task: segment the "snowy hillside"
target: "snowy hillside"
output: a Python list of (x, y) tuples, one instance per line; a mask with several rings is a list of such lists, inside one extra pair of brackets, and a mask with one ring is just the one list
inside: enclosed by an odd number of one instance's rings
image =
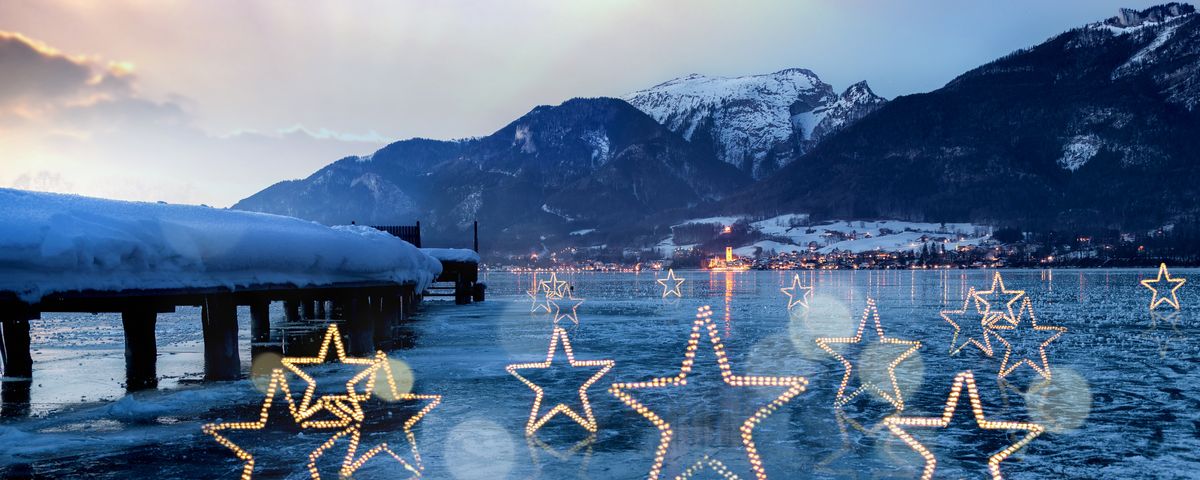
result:
[(418, 284), (421, 289), (441, 272), (441, 263), (403, 240), (375, 229), (361, 226), (328, 227), (312, 222), (275, 215), (223, 210), (200, 206), (119, 201), (67, 195), (0, 189), (0, 292), (13, 292), (25, 301), (35, 301), (49, 293), (84, 290), (161, 289), (223, 286), (227, 287), (269, 284), (319, 285), (340, 282), (380, 281)]
[(717, 157), (758, 178), (765, 176), (807, 149), (809, 144), (865, 115), (886, 101), (871, 92), (863, 81), (839, 96), (812, 72), (805, 69), (787, 69), (775, 73), (737, 77), (716, 77), (694, 74), (668, 81), (653, 87), (626, 95), (625, 99), (689, 141), (709, 146)]
[[(742, 256), (753, 256), (773, 250), (778, 253), (816, 251), (823, 254), (838, 251), (858, 253), (872, 251), (897, 252), (919, 250), (924, 244), (937, 243), (952, 249), (960, 245), (977, 245), (991, 236), (991, 228), (967, 223), (930, 223), (889, 220), (869, 221), (837, 221), (810, 222), (807, 214), (787, 214), (748, 223), (752, 229), (766, 238), (747, 245), (735, 246), (734, 252)], [(728, 226), (745, 218), (737, 216), (694, 218), (678, 225), (705, 224)], [(690, 248), (695, 245), (677, 245), (671, 236), (657, 246), (666, 255), (678, 248)]]

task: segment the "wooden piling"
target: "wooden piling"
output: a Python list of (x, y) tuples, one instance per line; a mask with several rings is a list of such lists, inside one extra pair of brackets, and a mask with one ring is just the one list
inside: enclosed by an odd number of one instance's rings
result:
[(232, 380), (240, 377), (240, 361), (237, 343), (237, 307), (231, 294), (206, 295), (202, 308), (202, 321), (204, 341), (205, 375), (206, 380)]
[(121, 312), (125, 339), (125, 352), (126, 389), (131, 391), (157, 387), (156, 365), (157, 355), (155, 333), (157, 310), (145, 306), (136, 307)]
[(251, 343), (265, 343), (270, 341), (270, 322), (269, 309), (270, 303), (266, 300), (255, 300), (250, 305), (251, 329)]
[(301, 317), (300, 306), (300, 302), (296, 300), (286, 300), (284, 303), (285, 316), (286, 320), (290, 323), (299, 321)]
[(368, 295), (356, 293), (351, 295), (344, 302), (339, 302), (342, 307), (342, 315), (346, 321), (347, 331), (349, 337), (348, 353), (353, 356), (364, 357), (373, 355), (375, 351), (373, 321), (377, 315), (373, 315)]
[(18, 305), (5, 305), (0, 315), (0, 353), (4, 366), (4, 379), (9, 380), (27, 380), (32, 378), (31, 342), (29, 320), (40, 318), (39, 312), (33, 311), (25, 304)]
[(306, 299), (302, 301), (302, 309), (303, 307), (302, 317), (307, 320), (311, 320), (316, 318), (316, 302), (311, 299)]

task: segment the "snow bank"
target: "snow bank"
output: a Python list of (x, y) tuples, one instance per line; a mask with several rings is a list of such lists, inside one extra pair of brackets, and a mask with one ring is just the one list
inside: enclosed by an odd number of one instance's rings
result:
[(194, 206), (108, 200), (78, 196), (0, 189), (0, 291), (11, 291), (30, 303), (50, 293), (92, 289), (99, 290), (240, 287), (265, 284), (319, 285), (343, 282), (376, 281), (414, 283), (422, 289), (441, 272), (440, 262), (399, 238), (363, 225), (330, 227), (290, 217)]
[(437, 248), (421, 248), (422, 252), (440, 261), (476, 263), (480, 263), (480, 257), (477, 252), (469, 249)]

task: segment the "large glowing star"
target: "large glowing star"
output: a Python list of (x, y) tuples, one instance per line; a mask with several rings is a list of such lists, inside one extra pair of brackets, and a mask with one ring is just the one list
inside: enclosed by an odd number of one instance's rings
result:
[(901, 427), (946, 428), (956, 412), (964, 384), (966, 385), (967, 393), (977, 426), (985, 430), (1017, 430), (1027, 432), (1018, 441), (989, 456), (987, 463), (989, 472), (994, 480), (1002, 479), (1000, 463), (1045, 431), (1043, 426), (1033, 423), (989, 420), (985, 417), (972, 372), (968, 371), (957, 374), (954, 380), (941, 417), (907, 417), (893, 416), (885, 419), (884, 423), (892, 433), (902, 440), (925, 460), (925, 465), (921, 479), (928, 480), (932, 478), (937, 465), (937, 459), (928, 449)]
[[(899, 411), (904, 410), (904, 399), (895, 375), (895, 367), (916, 352), (921, 346), (920, 341), (891, 338), (885, 335), (880, 319), (875, 301), (868, 297), (866, 307), (854, 337), (816, 338), (818, 346), (841, 362), (845, 369), (834, 405), (836, 407), (842, 407), (866, 390), (873, 391)], [(888, 363), (886, 369), (888, 377), (886, 385), (879, 385), (862, 377), (863, 365), (858, 362), (852, 363), (830, 346), (832, 344), (856, 344), (863, 345), (867, 343), (896, 345), (903, 346), (904, 350)], [(856, 364), (859, 368), (860, 385), (847, 394), (847, 388), (850, 383)], [(874, 326), (874, 334), (869, 342), (863, 342), (868, 318), (873, 318)], [(861, 356), (858, 361), (864, 361)]]
[[(1005, 349), (998, 376), (1002, 379), (1022, 365), (1027, 365), (1047, 380), (1051, 379), (1051, 373), (1046, 353), (1046, 347), (1064, 333), (1068, 329), (1058, 326), (1040, 325), (1034, 315), (1031, 301), (1026, 297), (1020, 308), (1015, 325), (996, 325), (997, 336)], [(1031, 344), (1036, 345), (1036, 349), (1027, 347)]]
[[(316, 466), (316, 459), (333, 446), (338, 439), (345, 438), (350, 442), (339, 472), (340, 478), (352, 478), (354, 473), (371, 459), (382, 454), (394, 459), (411, 474), (410, 478), (418, 478), (422, 475), (424, 468), (413, 430), (416, 424), (441, 403), (441, 395), (420, 395), (401, 391), (396, 382), (390, 361), (385, 353), (377, 352), (374, 365), (369, 369), (370, 374), (358, 379), (365, 384), (363, 394), (355, 393), (350, 397), (326, 397), (325, 401), (331, 404), (326, 407), (331, 410), (342, 410), (347, 417), (357, 415), (354, 422), (316, 449), (310, 459), (309, 468), (315, 480), (319, 478)], [(396, 451), (390, 443), (382, 442), (368, 448), (361, 444), (363, 433), (369, 423), (363, 415), (359, 404), (377, 397), (390, 402), (426, 402), (417, 412), (405, 420), (402, 426), (411, 456), (411, 461)], [(377, 385), (376, 381), (382, 377), (385, 385)], [(385, 395), (378, 395), (381, 388)]]
[[(976, 296), (975, 290), (972, 286), (964, 299), (963, 308), (956, 310), (945, 310), (940, 312), (941, 317), (954, 328), (949, 351), (949, 355), (956, 355), (968, 345), (973, 345), (990, 358), (994, 353), (990, 338), (995, 335), (990, 322), (988, 316), (984, 313), (985, 307), (980, 306), (980, 301)], [(976, 303), (972, 309), (972, 302)]]
[[(662, 296), (664, 298), (673, 295), (677, 297), (681, 297), (680, 288), (685, 279), (676, 277), (672, 269), (669, 269), (667, 277), (661, 279), (657, 279), (656, 282), (660, 284), (664, 288)], [(667, 285), (671, 283), (674, 285)]]
[[(353, 365), (363, 367), (362, 371), (355, 375), (346, 385), (347, 394), (342, 397), (357, 398), (354, 389), (354, 385), (373, 372), (372, 368), (377, 360), (373, 358), (357, 358), (347, 357), (345, 351), (337, 325), (331, 323), (326, 331), (316, 357), (284, 357), (281, 361), (284, 367), (305, 381), (307, 385), (297, 410), (299, 418), (306, 418), (328, 406), (328, 402), (317, 401), (314, 397), (317, 386), (315, 379), (301, 369), (299, 365), (319, 365), (331, 360), (336, 360), (342, 364)], [(331, 353), (336, 355), (331, 357)]]
[(788, 296), (788, 300), (787, 309), (790, 310), (798, 304), (807, 310), (809, 307), (809, 302), (813, 295), (813, 286), (802, 286), (800, 276), (797, 274), (794, 275), (792, 283), (790, 287), (781, 288), (782, 293)]
[[(211, 436), (220, 444), (233, 451), (236, 456), (244, 462), (241, 478), (245, 480), (251, 479), (255, 470), (256, 461), (254, 455), (247, 451), (246, 446), (236, 444), (221, 432), (232, 431), (262, 430), (268, 427), (268, 422), (289, 424), (293, 423), (298, 424), (303, 428), (324, 429), (344, 428), (351, 423), (351, 418), (340, 411), (332, 411), (337, 419), (322, 421), (303, 421), (299, 411), (293, 403), (283, 369), (273, 369), (260, 411), (259, 417), (256, 421), (240, 422), (225, 422), (202, 425), (202, 431)], [(311, 472), (316, 476), (316, 471), (310, 467), (320, 455), (320, 451), (313, 451), (308, 458)], [(283, 402), (282, 406), (275, 402)]]
[[(784, 387), (784, 391), (757, 410), (740, 425), (743, 446), (751, 468), (759, 480), (765, 479), (767, 475), (753, 439), (753, 429), (777, 409), (802, 392), (808, 381), (798, 376), (760, 376), (734, 375), (716, 326), (711, 319), (711, 307), (705, 306), (699, 309), (688, 340), (682, 364), (678, 373), (672, 376), (656, 378), (644, 382), (613, 383), (608, 391), (654, 424), (660, 433), (660, 440), (649, 474), (651, 480), (659, 478), (664, 466), (664, 458), (674, 435), (671, 424), (633, 397), (629, 390), (670, 389), (686, 385), (701, 338), (701, 330), (706, 331), (715, 355), (722, 382), (726, 388), (747, 388)], [(726, 470), (724, 464), (705, 457), (690, 467), (706, 466), (712, 468), (720, 474)], [(695, 473), (694, 468), (689, 468), (675, 478), (684, 478)]]
[[(1187, 281), (1183, 278), (1172, 278), (1168, 272), (1166, 264), (1162, 262), (1158, 271), (1158, 275), (1155, 280), (1145, 279), (1140, 281), (1141, 285), (1149, 289), (1153, 292), (1150, 302), (1149, 310), (1154, 310), (1164, 302), (1179, 311), (1180, 307), (1176, 291)], [(1160, 295), (1160, 287), (1170, 287), (1169, 296), (1165, 295)], [(1157, 288), (1155, 286), (1156, 284), (1164, 284)]]
[[(553, 417), (561, 413), (566, 415), (588, 431), (595, 433), (598, 429), (588, 397), (587, 390), (616, 364), (613, 360), (576, 360), (566, 331), (556, 326), (552, 333), (546, 360), (542, 362), (511, 364), (506, 367), (507, 372), (521, 381), (536, 393), (525, 428), (526, 435), (532, 435)], [(578, 392), (583, 414), (581, 415), (564, 403), (559, 403), (542, 413), (541, 405), (544, 395), (543, 388), (520, 374), (521, 370), (540, 369), (547, 369), (552, 367), (553, 360), (560, 344), (566, 356), (569, 368), (595, 368), (596, 372), (579, 387)]]
[[(1015, 312), (1014, 306), (1025, 294), (1024, 290), (1009, 290), (1005, 287), (1003, 279), (999, 272), (994, 272), (991, 288), (985, 291), (976, 291), (974, 296), (977, 301), (976, 307), (984, 317), (984, 323), (990, 325), (999, 320), (1003, 320), (1011, 324), (1015, 323)], [(1003, 310), (998, 309), (1003, 302)]]

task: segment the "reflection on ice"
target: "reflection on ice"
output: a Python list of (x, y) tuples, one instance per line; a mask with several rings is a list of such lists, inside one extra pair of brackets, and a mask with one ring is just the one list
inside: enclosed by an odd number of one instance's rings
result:
[[(615, 367), (587, 391), (598, 429), (593, 435), (562, 414), (546, 422), (533, 437), (523, 435), (534, 393), (504, 371), (508, 364), (543, 360), (554, 324), (552, 312), (530, 312), (531, 275), (487, 273), (489, 301), (465, 306), (427, 302), (410, 325), (411, 348), (387, 352), (398, 392), (437, 392), (444, 401), (413, 429), (428, 478), (489, 479), (647, 478), (662, 436), (653, 423), (605, 391), (612, 382), (635, 382), (674, 375), (679, 371), (697, 308), (708, 304), (735, 375), (804, 376), (807, 390), (777, 408), (752, 431), (764, 471), (772, 478), (916, 478), (923, 472), (924, 459), (881, 424), (887, 416), (936, 417), (943, 412), (950, 386), (959, 372), (973, 371), (985, 417), (1041, 424), (1047, 431), (1002, 464), (1006, 477), (1134, 478), (1182, 476), (1194, 471), (1199, 442), (1192, 427), (1200, 420), (1200, 342), (1195, 342), (1198, 319), (1185, 303), (1181, 311), (1147, 312), (1151, 292), (1137, 282), (1154, 274), (1150, 269), (1103, 271), (1004, 271), (1002, 292), (1023, 290), (1041, 322), (1070, 329), (1045, 348), (1052, 374), (1050, 381), (1024, 366), (1000, 380), (1001, 343), (991, 358), (972, 346), (950, 356), (953, 329), (938, 313), (961, 308), (973, 289), (989, 289), (995, 277), (987, 271), (873, 271), (801, 272), (803, 284), (815, 288), (808, 308), (786, 308), (793, 272), (674, 272), (684, 280), (681, 298), (664, 299), (654, 273), (570, 273), (557, 276), (589, 300), (578, 308), (579, 324), (560, 321), (581, 359), (614, 359)], [(149, 476), (188, 478), (236, 478), (243, 464), (199, 430), (201, 424), (253, 418), (262, 404), (264, 373), (278, 366), (280, 351), (251, 351), (245, 311), (242, 320), (242, 358), (251, 358), (242, 381), (201, 384), (202, 363), (194, 310), (161, 315), (158, 323), (160, 389), (126, 397), (120, 385), (124, 361), (119, 319), (112, 316), (56, 315), (32, 324), (39, 348), (24, 413), (0, 425), (0, 473), (19, 476), (118, 478)], [(664, 473), (677, 474), (694, 465), (706, 466), (700, 478), (720, 478), (708, 460), (718, 460), (745, 478), (753, 478), (738, 419), (754, 413), (726, 396), (709, 394), (664, 395), (630, 391), (678, 422), (676, 450), (665, 452)], [(921, 341), (924, 347), (894, 367), (904, 401), (903, 413), (873, 393), (834, 408), (844, 366), (817, 346), (815, 338), (853, 336), (868, 296), (876, 300), (888, 337)], [(978, 435), (971, 414), (965, 424), (913, 432), (939, 459), (938, 472), (968, 476), (988, 475), (987, 458), (1018, 439), (1004, 433)], [(265, 454), (295, 478), (307, 478), (307, 455), (326, 438), (305, 431)], [(382, 413), (368, 441), (406, 446), (402, 422), (414, 402), (390, 402), (382, 397), (369, 408)], [(851, 383), (884, 384), (892, 349), (864, 348), (842, 353), (857, 366)], [(354, 478), (407, 478), (401, 463), (383, 457), (365, 463)], [(578, 400), (579, 378), (547, 379), (547, 396)], [(317, 382), (343, 388), (353, 373), (328, 365), (312, 368)], [(696, 358), (696, 388), (705, 373), (718, 378), (711, 347)], [(319, 468), (336, 476), (348, 442), (341, 441)], [(5, 398), (22, 393), (5, 383)], [(298, 338), (289, 340), (288, 349), (303, 347)], [(290, 385), (297, 396), (304, 383)]]

